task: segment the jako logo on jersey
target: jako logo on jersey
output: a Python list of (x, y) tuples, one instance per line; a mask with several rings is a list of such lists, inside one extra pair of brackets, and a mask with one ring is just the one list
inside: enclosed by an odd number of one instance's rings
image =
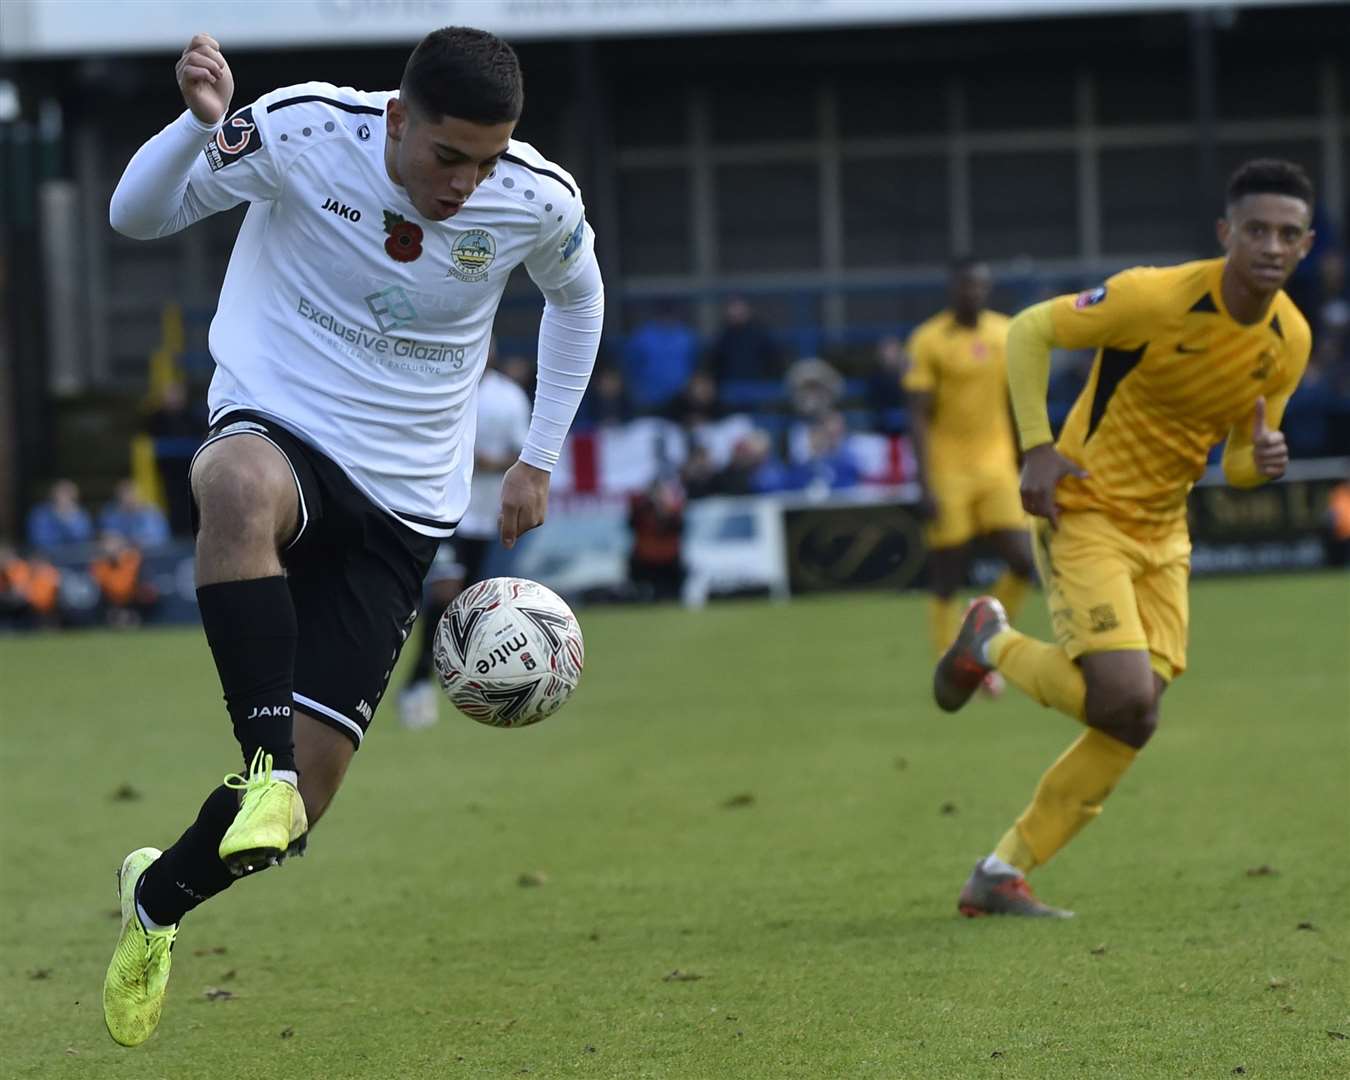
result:
[(1090, 290), (1084, 291), (1077, 296), (1074, 306), (1078, 309), (1086, 308), (1097, 304), (1104, 300), (1107, 294), (1107, 287), (1103, 285)]
[(251, 107), (245, 107), (227, 119), (203, 151), (213, 172), (217, 171), (262, 148), (262, 139), (252, 116)]
[(489, 233), (482, 229), (472, 229), (462, 234), (454, 241), (451, 251), (451, 261), (448, 274), (461, 281), (471, 283), (485, 280), (490, 266), (496, 255), (495, 241)]
[(362, 215), (360, 210), (342, 203), (330, 197), (326, 199), (322, 209), (342, 218), (354, 222), (360, 222)]

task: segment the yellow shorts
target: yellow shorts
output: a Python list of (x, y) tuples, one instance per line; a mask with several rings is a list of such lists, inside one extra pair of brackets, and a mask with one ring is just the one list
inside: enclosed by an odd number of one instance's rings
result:
[(1039, 518), (1033, 531), (1034, 550), (1057, 640), (1073, 660), (1087, 653), (1124, 650), (1148, 650), (1153, 670), (1168, 682), (1185, 670), (1188, 623), (1188, 585), (1191, 545), (1185, 528), (1157, 541), (1140, 541), (1121, 531), (1106, 515), (1090, 512), (1063, 512), (1057, 530)]
[(962, 545), (979, 535), (1008, 530), (1025, 530), (1028, 526), (1027, 516), (1022, 507), (1017, 474), (1012, 470), (996, 469), (966, 473), (941, 473), (933, 476), (930, 488), (938, 514), (926, 527), (926, 543), (931, 548), (944, 548)]

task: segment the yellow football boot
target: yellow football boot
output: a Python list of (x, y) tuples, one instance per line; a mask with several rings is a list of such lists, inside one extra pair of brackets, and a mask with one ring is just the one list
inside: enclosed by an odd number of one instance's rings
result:
[(162, 854), (157, 848), (147, 847), (135, 850), (125, 858), (118, 876), (122, 920), (120, 937), (106, 974), (103, 995), (104, 1018), (109, 1033), (116, 1042), (125, 1046), (136, 1046), (148, 1039), (159, 1022), (171, 964), (171, 953), (178, 925), (156, 931), (145, 930), (137, 913), (136, 886), (147, 867)]
[(288, 854), (299, 850), (308, 825), (303, 799), (294, 785), (272, 777), (272, 757), (260, 748), (256, 751), (247, 777), (232, 773), (223, 780), (226, 786), (243, 792), (240, 808), (221, 841), (218, 850), (219, 857), (235, 875), (241, 875), (279, 862)]

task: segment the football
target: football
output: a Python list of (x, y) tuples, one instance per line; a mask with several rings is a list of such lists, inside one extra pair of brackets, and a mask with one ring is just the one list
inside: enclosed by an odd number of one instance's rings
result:
[(500, 727), (524, 727), (538, 722), (560, 709), (576, 690), (584, 664), (584, 645), (580, 626), (567, 604), (547, 587), (527, 579), (505, 577), (485, 580), (464, 590), (445, 612), (437, 627), (433, 652), (435, 668), (443, 690), (458, 710), (480, 723)]

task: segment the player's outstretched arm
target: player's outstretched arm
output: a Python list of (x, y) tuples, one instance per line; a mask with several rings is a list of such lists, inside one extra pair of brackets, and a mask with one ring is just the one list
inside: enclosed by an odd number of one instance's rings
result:
[[(205, 216), (249, 198), (265, 197), (265, 192), (232, 190), (229, 181), (212, 180), (213, 174), (225, 164), (247, 155), (262, 144), (252, 123), (240, 125), (225, 142), (215, 162), (209, 164), (202, 154), (202, 148), (219, 128), (228, 111), (234, 91), (234, 78), (216, 40), (208, 34), (198, 34), (186, 45), (175, 66), (176, 81), (187, 110), (142, 146), (125, 170), (111, 200), (109, 216), (113, 229), (134, 239), (152, 239), (172, 234)], [(238, 188), (242, 169), (229, 179)]]
[(1007, 368), (1011, 399), (1024, 459), (1020, 491), (1024, 508), (1030, 514), (1047, 518), (1055, 525), (1058, 520), (1056, 492), (1059, 481), (1068, 475), (1086, 477), (1087, 473), (1056, 450), (1050, 425), (1047, 404), (1051, 351), (1056, 342), (1051, 306), (1052, 300), (1027, 309), (1014, 318), (1009, 327), (1007, 341)]
[(529, 432), (519, 460), (503, 478), (499, 531), (503, 545), (511, 548), (519, 537), (542, 523), (546, 514), (550, 475), (589, 382), (598, 352), (604, 318), (604, 290), (600, 271), (592, 253), (587, 252), (585, 264), (567, 284), (558, 288), (542, 288), (546, 302), (540, 326), (535, 402)]

